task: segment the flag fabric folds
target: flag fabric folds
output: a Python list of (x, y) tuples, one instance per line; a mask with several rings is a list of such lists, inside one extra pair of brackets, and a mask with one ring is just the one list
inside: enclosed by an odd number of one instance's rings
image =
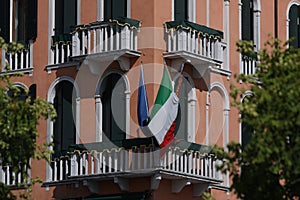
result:
[(155, 100), (155, 104), (152, 110), (150, 117), (150, 121), (147, 127), (144, 127), (144, 131), (149, 134), (153, 134), (161, 148), (169, 144), (174, 138), (174, 132), (176, 126), (172, 125), (175, 120), (177, 116), (179, 100), (176, 94), (174, 93), (169, 73), (167, 67), (164, 65), (163, 77), (159, 88), (157, 96)]
[(148, 101), (144, 80), (144, 77), (143, 66), (141, 63), (140, 72), (140, 78), (138, 92), (138, 106), (137, 110), (138, 116), (138, 122), (140, 127), (143, 127), (147, 125), (149, 121)]

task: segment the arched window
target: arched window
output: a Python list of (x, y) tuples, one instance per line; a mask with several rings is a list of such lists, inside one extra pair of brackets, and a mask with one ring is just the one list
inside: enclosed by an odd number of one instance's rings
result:
[(289, 12), (289, 32), (289, 39), (293, 38), (293, 39), (289, 44), (289, 45), (294, 47), (295, 48), (299, 48), (300, 46), (300, 37), (299, 22), (300, 10), (300, 6), (295, 4), (291, 6)]
[[(100, 89), (100, 94), (102, 105), (102, 119), (102, 131), (105, 135), (107, 139), (111, 141), (117, 145), (119, 145), (122, 140), (126, 138), (126, 98), (125, 94), (126, 86), (123, 79), (121, 75), (116, 73), (111, 73), (103, 79)], [(104, 137), (101, 141), (105, 141)]]
[(76, 111), (75, 107), (76, 103), (72, 93), (73, 93), (73, 84), (70, 82), (65, 80), (58, 83), (55, 88), (55, 97), (53, 103), (57, 113), (57, 117), (54, 123), (54, 131), (53, 136), (54, 150), (55, 154), (66, 153), (70, 145), (75, 144), (76, 142), (76, 138), (75, 119), (76, 113), (73, 113)]

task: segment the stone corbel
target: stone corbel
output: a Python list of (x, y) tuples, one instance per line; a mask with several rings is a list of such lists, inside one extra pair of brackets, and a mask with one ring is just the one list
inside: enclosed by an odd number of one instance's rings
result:
[(203, 183), (201, 184), (193, 184), (193, 196), (201, 196), (206, 189), (208, 188), (209, 184)]
[(114, 58), (114, 60), (118, 61), (119, 64), (122, 70), (127, 71), (130, 69), (130, 58), (123, 56), (119, 56), (121, 57)]
[(171, 187), (172, 185), (172, 189), (171, 189), (173, 193), (178, 193), (186, 186), (191, 184), (191, 182), (190, 181), (185, 179), (180, 179), (182, 180), (172, 180)]
[(152, 176), (151, 179), (151, 189), (154, 190), (158, 189), (160, 182), (162, 178), (160, 174), (156, 174)]
[(84, 186), (88, 187), (89, 191), (92, 193), (96, 194), (100, 194), (100, 186), (99, 182), (91, 181), (84, 180), (83, 183)]
[(121, 190), (124, 191), (129, 191), (129, 180), (124, 178), (116, 177), (114, 179), (114, 183), (118, 184)]

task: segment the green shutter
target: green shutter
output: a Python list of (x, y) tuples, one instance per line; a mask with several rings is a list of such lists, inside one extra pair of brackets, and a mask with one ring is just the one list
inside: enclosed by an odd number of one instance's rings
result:
[(127, 0), (112, 0), (112, 19), (115, 19), (119, 17), (127, 17)]
[(111, 19), (112, 15), (112, 0), (105, 0), (104, 3), (104, 20), (106, 21), (110, 19)]
[(72, 99), (73, 85), (69, 82), (65, 81), (63, 82), (62, 95), (62, 113), (63, 111), (62, 122), (63, 126), (62, 127), (62, 140), (63, 140), (62, 144), (62, 148), (63, 150), (67, 150), (70, 144), (75, 144), (75, 119), (73, 116), (73, 110), (72, 103), (73, 103)]
[[(125, 89), (124, 82), (120, 80), (121, 76), (117, 74), (112, 74), (105, 78), (105, 80), (102, 84), (101, 88), (102, 106), (102, 127), (103, 131), (108, 139), (115, 143), (115, 144), (119, 145), (121, 140), (125, 139), (125, 120), (126, 116), (125, 105), (125, 98), (124, 93)], [(118, 115), (114, 115), (117, 111)]]
[(253, 40), (253, 11), (252, 4), (253, 6), (252, 0), (242, 0), (242, 40)]
[(127, 17), (127, 0), (105, 0), (104, 3), (104, 20), (113, 19), (115, 19), (119, 17)]
[(69, 33), (70, 31), (70, 27), (73, 26), (77, 25), (77, 0), (64, 0), (64, 33)]
[(63, 26), (64, 28), (63, 18), (64, 4), (64, 0), (55, 0), (55, 25), (54, 32), (55, 30), (55, 35), (59, 35), (64, 33)]
[(27, 13), (28, 17), (27, 18), (27, 31), (26, 29), (27, 34), (26, 39), (27, 41), (31, 40), (35, 40), (37, 36), (37, 3), (38, 3), (37, 0), (28, 0)]
[(10, 12), (9, 14), (10, 8), (10, 0), (1, 0), (0, 3), (0, 36), (4, 38), (6, 42), (11, 42), (9, 41), (10, 25), (9, 27), (10, 22), (9, 20)]
[(70, 32), (71, 30), (71, 26), (77, 25), (77, 0), (56, 0), (55, 5), (55, 35), (65, 34)]
[(187, 7), (187, 0), (175, 0), (174, 3), (175, 4), (174, 7), (174, 19), (175, 21), (182, 20), (188, 20), (187, 18), (188, 14)]
[[(56, 120), (54, 124), (54, 149), (56, 153), (61, 152), (65, 152), (67, 151), (69, 146), (73, 144), (75, 144), (76, 133), (75, 128), (75, 119), (73, 116), (73, 99), (72, 94), (73, 90), (73, 86), (70, 82), (66, 81), (62, 81), (57, 85), (56, 92), (56, 96), (54, 100), (54, 106), (56, 110), (57, 114), (57, 116)], [(74, 111), (74, 116), (76, 116), (76, 114)]]
[(293, 38), (294, 40), (290, 42), (290, 46), (294, 46), (292, 47), (297, 48), (299, 47), (299, 27), (298, 22), (299, 14), (299, 10), (298, 6), (294, 5), (292, 6), (291, 7), (289, 13), (289, 38)]

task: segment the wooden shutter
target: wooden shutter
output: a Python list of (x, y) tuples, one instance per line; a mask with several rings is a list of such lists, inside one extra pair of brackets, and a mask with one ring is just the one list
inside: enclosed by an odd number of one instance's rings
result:
[(70, 28), (75, 25), (77, 24), (77, 0), (56, 0), (55, 5), (55, 35), (64, 34), (69, 33), (71, 29)]
[(69, 33), (71, 29), (70, 28), (75, 25), (77, 24), (77, 0), (64, 0), (64, 33)]
[(75, 130), (75, 126), (72, 106), (73, 100), (72, 96), (73, 86), (70, 82), (66, 81), (61, 81), (63, 82), (59, 83), (56, 89), (56, 96), (54, 100), (54, 106), (56, 110), (57, 114), (57, 116), (56, 120), (54, 124), (54, 148), (56, 152), (63, 151), (67, 151), (69, 145), (74, 144), (75, 144), (75, 140), (76, 136), (75, 135), (76, 131)]
[(104, 3), (104, 20), (115, 19), (119, 17), (127, 17), (127, 0), (105, 0)]
[(114, 19), (118, 17), (127, 17), (127, 0), (112, 0), (112, 18)]
[(10, 42), (10, 23), (9, 19), (10, 13), (9, 14), (10, 8), (10, 0), (1, 0), (0, 3), (0, 36), (4, 38), (6, 42)]
[(175, 4), (174, 7), (174, 19), (177, 20), (187, 20), (188, 15), (187, 4), (187, 0), (175, 0), (174, 3)]
[(242, 40), (253, 40), (253, 10), (252, 6), (253, 6), (252, 0), (242, 0)]
[(28, 9), (27, 14), (28, 15), (27, 20), (27, 26), (26, 24), (27, 30), (26, 29), (27, 34), (26, 39), (27, 41), (31, 40), (35, 40), (37, 36), (37, 20), (38, 4), (37, 0), (28, 0), (28, 4), (27, 9)]
[(294, 40), (290, 42), (290, 46), (294, 46), (292, 47), (297, 48), (299, 47), (299, 33), (300, 35), (299, 28), (299, 7), (295, 5), (292, 5), (289, 12), (289, 38), (293, 38)]

